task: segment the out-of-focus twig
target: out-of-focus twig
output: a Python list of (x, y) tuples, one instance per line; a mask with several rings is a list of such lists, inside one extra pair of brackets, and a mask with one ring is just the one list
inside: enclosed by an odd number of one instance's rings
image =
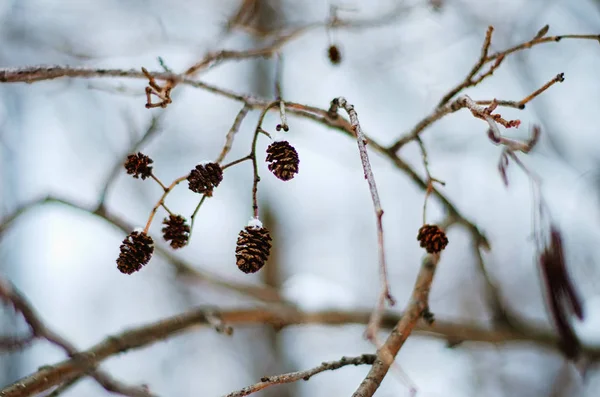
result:
[[(62, 349), (70, 357), (74, 358), (79, 354), (78, 350), (71, 343), (48, 327), (42, 320), (33, 307), (23, 295), (11, 283), (0, 277), (0, 299), (6, 303), (11, 305), (17, 312), (21, 313), (30, 328), (32, 334), (35, 338), (44, 339)], [(137, 397), (151, 397), (154, 395), (144, 388), (131, 386), (121, 383), (102, 370), (90, 366), (87, 370), (91, 376), (104, 388), (108, 391), (126, 396)], [(4, 397), (3, 392), (0, 392), (0, 396)]]
[(153, 116), (148, 127), (140, 139), (133, 143), (123, 158), (119, 158), (114, 164), (104, 183), (100, 194), (98, 207), (101, 208), (105, 205), (108, 193), (114, 182), (122, 169), (125, 158), (128, 154), (136, 153), (154, 137), (155, 137), (160, 130), (160, 122), (165, 112), (163, 111), (157, 115)]
[(239, 130), (243, 121), (247, 115), (251, 108), (248, 104), (244, 104), (244, 105), (235, 118), (232, 126), (228, 132), (226, 136), (226, 140), (221, 152), (218, 157), (216, 162), (221, 164), (231, 149), (235, 135)]
[(447, 103), (457, 94), (466, 88), (474, 86), (480, 83), (487, 77), (491, 76), (495, 70), (499, 67), (504, 57), (502, 56), (498, 56), (494, 65), (485, 73), (476, 78), (475, 76), (480, 70), (485, 65), (491, 43), (492, 35), (494, 28), (490, 25), (486, 32), (485, 38), (481, 50), (480, 57), (463, 81), (453, 88), (446, 94), (443, 97), (438, 103), (437, 108), (444, 106)]
[(336, 370), (349, 365), (372, 365), (376, 358), (376, 355), (370, 354), (365, 354), (355, 357), (342, 357), (340, 360), (325, 362), (318, 366), (308, 370), (294, 372), (268, 377), (263, 377), (260, 382), (249, 386), (237, 391), (228, 394), (223, 397), (241, 397), (249, 395), (274, 385), (295, 382), (301, 380), (307, 381), (313, 376), (322, 372)]

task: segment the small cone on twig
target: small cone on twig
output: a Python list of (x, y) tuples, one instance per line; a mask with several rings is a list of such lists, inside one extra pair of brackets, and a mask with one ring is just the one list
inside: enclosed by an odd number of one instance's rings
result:
[(299, 158), (296, 149), (286, 141), (274, 141), (267, 149), (267, 154), (266, 161), (269, 163), (268, 168), (276, 177), (284, 181), (287, 181), (293, 178), (298, 173), (299, 167)]
[(162, 228), (163, 237), (166, 241), (170, 241), (170, 246), (174, 249), (178, 249), (186, 246), (188, 242), (191, 229), (189, 225), (187, 225), (185, 218), (179, 215), (170, 215), (169, 218), (165, 218), (162, 223), (166, 226)]
[(430, 225), (426, 224), (421, 227), (418, 234), (417, 238), (420, 242), (420, 246), (426, 249), (427, 253), (439, 253), (446, 247), (448, 243), (448, 239), (443, 230), (439, 226), (435, 225)]
[(187, 179), (189, 183), (189, 189), (197, 193), (204, 194), (207, 196), (212, 197), (213, 189), (219, 185), (223, 178), (223, 171), (220, 165), (215, 163), (198, 164), (190, 173)]
[(267, 229), (263, 227), (261, 223), (257, 220), (252, 220), (248, 226), (239, 233), (236, 249), (236, 264), (241, 271), (245, 273), (254, 273), (260, 270), (265, 264), (269, 256), (271, 247), (271, 237)]
[(149, 165), (154, 161), (148, 157), (140, 152), (136, 154), (130, 154), (127, 159), (124, 165), (127, 171), (127, 174), (133, 175), (134, 178), (140, 178), (144, 180), (152, 175), (152, 166)]
[(144, 232), (134, 231), (127, 236), (120, 247), (120, 254), (117, 260), (117, 266), (120, 271), (125, 274), (131, 274), (139, 270), (150, 261), (154, 250), (153, 239)]
[(328, 49), (328, 57), (330, 61), (333, 65), (338, 65), (340, 64), (342, 59), (340, 49), (335, 45), (331, 45)]

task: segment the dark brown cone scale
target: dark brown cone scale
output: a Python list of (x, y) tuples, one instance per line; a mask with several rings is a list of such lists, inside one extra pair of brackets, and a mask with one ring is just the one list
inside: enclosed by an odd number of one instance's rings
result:
[(186, 219), (179, 215), (170, 215), (169, 218), (165, 218), (162, 223), (167, 226), (162, 228), (163, 237), (166, 241), (170, 241), (170, 246), (174, 249), (178, 249), (186, 246), (189, 238), (190, 232), (191, 231), (190, 226), (186, 224)]
[(260, 270), (265, 264), (269, 256), (271, 247), (271, 237), (267, 229), (262, 227), (256, 227), (248, 226), (239, 233), (236, 249), (236, 264), (241, 271), (245, 273), (254, 273)]
[(120, 247), (120, 254), (117, 260), (117, 267), (122, 273), (131, 274), (139, 270), (150, 261), (154, 250), (153, 239), (148, 235), (142, 232), (134, 231), (127, 236)]
[(213, 193), (213, 189), (219, 185), (223, 178), (223, 171), (220, 165), (216, 163), (209, 163), (205, 164), (198, 164), (190, 173), (187, 179), (189, 183), (189, 189), (197, 193), (204, 194), (210, 197)]
[(145, 155), (140, 152), (136, 154), (132, 154), (128, 156), (126, 161), (124, 165), (128, 174), (133, 175), (134, 178), (140, 178), (143, 180), (151, 176), (152, 171), (152, 167), (150, 165), (154, 161)]
[(268, 168), (276, 177), (284, 181), (287, 181), (291, 179), (298, 173), (299, 167), (299, 158), (296, 149), (286, 141), (275, 141), (267, 149), (267, 154), (266, 161), (269, 163)]
[(442, 251), (448, 244), (448, 240), (443, 230), (436, 225), (430, 225), (426, 224), (421, 227), (418, 234), (417, 238), (420, 242), (420, 246), (426, 249), (427, 253), (438, 253)]

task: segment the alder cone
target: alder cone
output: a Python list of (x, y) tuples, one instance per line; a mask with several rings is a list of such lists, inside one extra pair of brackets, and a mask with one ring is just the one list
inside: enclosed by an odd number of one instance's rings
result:
[(120, 247), (120, 254), (116, 262), (118, 270), (125, 274), (131, 274), (139, 270), (150, 261), (154, 250), (153, 239), (148, 235), (146, 233), (134, 231), (127, 236)]
[(188, 226), (185, 219), (180, 215), (170, 215), (169, 218), (165, 218), (162, 223), (166, 226), (162, 229), (164, 241), (170, 241), (170, 245), (173, 249), (177, 249), (182, 248), (187, 245), (189, 238), (191, 230), (189, 224)]
[(238, 237), (236, 249), (236, 265), (243, 273), (254, 273), (260, 270), (265, 264), (269, 256), (271, 247), (271, 237), (267, 229), (263, 227), (256, 227), (248, 226), (240, 232)]
[(435, 225), (429, 225), (427, 224), (422, 226), (419, 230), (417, 238), (420, 242), (420, 246), (426, 249), (427, 253), (438, 253), (442, 251), (448, 244), (448, 240), (443, 230), (439, 226)]
[(334, 45), (331, 45), (328, 49), (328, 55), (330, 62), (334, 65), (338, 65), (340, 64), (342, 59), (340, 50), (339, 50), (338, 46)]
[(299, 170), (299, 158), (296, 149), (286, 141), (275, 141), (267, 149), (267, 154), (266, 161), (269, 163), (268, 168), (276, 177), (284, 181), (292, 180)]
[(132, 175), (135, 179), (140, 178), (144, 180), (152, 175), (152, 166), (149, 165), (153, 163), (153, 160), (148, 157), (140, 152), (136, 154), (129, 154), (124, 165), (125, 169), (126, 167), (127, 174)]
[(189, 184), (189, 189), (197, 193), (204, 194), (209, 197), (212, 196), (213, 189), (218, 186), (223, 179), (223, 171), (220, 165), (216, 163), (209, 163), (205, 164), (198, 164), (190, 173), (187, 179)]

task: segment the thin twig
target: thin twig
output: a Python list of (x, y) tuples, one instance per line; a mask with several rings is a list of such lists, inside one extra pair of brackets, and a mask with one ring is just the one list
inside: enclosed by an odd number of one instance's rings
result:
[(444, 187), (446, 183), (436, 178), (432, 177), (431, 173), (429, 169), (429, 163), (427, 151), (425, 145), (418, 134), (415, 139), (419, 146), (424, 167), (426, 174), (428, 186), (425, 193), (423, 208), (422, 222), (425, 226), (426, 222), (426, 214), (428, 199), (433, 189), (433, 184), (434, 182), (438, 183)]
[(600, 35), (588, 34), (570, 34), (566, 35), (550, 36), (535, 38), (531, 40), (514, 46), (508, 49), (494, 53), (486, 57), (485, 62), (489, 62), (496, 59), (501, 56), (506, 56), (513, 53), (524, 49), (528, 49), (536, 45), (547, 43), (559, 42), (564, 39), (589, 40), (594, 40), (600, 42)]
[[(161, 197), (157, 203), (153, 208), (149, 216), (145, 227), (142, 233), (148, 233), (150, 227), (154, 217), (159, 207), (164, 206), (164, 202), (169, 193), (180, 183), (187, 180), (188, 175), (183, 176), (176, 179), (167, 187), (161, 182), (152, 174), (152, 176), (161, 186), (165, 190)], [(167, 210), (167, 212), (171, 212)]]
[(226, 136), (226, 140), (222, 150), (217, 159), (215, 163), (221, 163), (225, 158), (230, 151), (232, 147), (233, 142), (235, 135), (239, 130), (243, 121), (251, 109), (249, 105), (245, 103), (244, 105), (237, 115), (232, 126), (228, 132)]
[(252, 161), (253, 165), (253, 174), (252, 197), (252, 204), (253, 214), (254, 218), (258, 219), (258, 200), (257, 196), (258, 188), (258, 184), (260, 181), (260, 177), (258, 171), (258, 163), (256, 155), (256, 147), (259, 135), (262, 129), (262, 124), (266, 115), (270, 109), (275, 107), (279, 105), (280, 101), (273, 101), (265, 106), (261, 112), (259, 116), (253, 139), (250, 153), (248, 157), (250, 157)]
[[(564, 39), (593, 40), (600, 42), (600, 35), (572, 35), (550, 36), (545, 36), (547, 29), (542, 28), (533, 39), (509, 48), (505, 50), (494, 53), (490, 55), (489, 50), (493, 28), (489, 26), (486, 35), (479, 59), (467, 76), (463, 81), (449, 91), (440, 101), (437, 106), (438, 108), (445, 105), (456, 95), (466, 88), (479, 84), (487, 75), (491, 75), (505, 57), (513, 53), (524, 49), (528, 49), (536, 45), (544, 43), (558, 42)], [(481, 69), (484, 65), (493, 61), (495, 62), (490, 71), (478, 79), (474, 77)]]
[(194, 229), (195, 221), (195, 220), (200, 209), (207, 197), (205, 193), (200, 200), (190, 218), (191, 220), (190, 231), (189, 235), (188, 240), (191, 240), (191, 237)]
[(341, 97), (333, 99), (328, 113), (331, 118), (335, 118), (340, 107), (348, 113), (352, 129), (356, 135), (361, 160), (365, 179), (367, 179), (377, 221), (378, 250), (381, 284), (381, 289), (372, 318), (367, 329), (367, 338), (371, 340), (375, 339), (379, 326), (380, 321), (386, 299), (390, 305), (394, 305), (395, 301), (390, 292), (385, 254), (383, 225), (382, 218), (384, 212), (381, 205), (374, 176), (371, 167), (366, 146), (368, 141), (361, 128), (354, 106), (348, 103), (345, 98)]
[(483, 100), (475, 101), (476, 104), (481, 105), (490, 105), (495, 102), (499, 106), (512, 107), (520, 109), (525, 109), (526, 104), (542, 93), (556, 83), (564, 81), (564, 73), (559, 73), (552, 79), (535, 91), (531, 93), (521, 100), (517, 101)]
[(164, 111), (152, 117), (150, 124), (140, 139), (135, 142), (128, 150), (126, 155), (119, 158), (119, 160), (115, 162), (103, 185), (99, 200), (98, 207), (102, 208), (105, 204), (108, 193), (122, 168), (126, 156), (132, 153), (136, 153), (154, 137), (160, 130), (160, 121), (165, 113)]
[(244, 388), (238, 391), (227, 394), (225, 397), (241, 397), (249, 395), (274, 385), (295, 382), (301, 380), (307, 381), (313, 376), (322, 372), (336, 370), (345, 366), (352, 365), (356, 366), (361, 365), (372, 365), (376, 358), (374, 354), (365, 354), (355, 357), (343, 357), (339, 360), (327, 362), (323, 362), (320, 366), (307, 370), (294, 372), (268, 377), (263, 377), (260, 382)]
[(477, 61), (463, 81), (453, 88), (446, 94), (442, 98), (438, 103), (436, 107), (439, 108), (443, 106), (450, 101), (453, 97), (464, 89), (475, 85), (481, 82), (486, 77), (493, 73), (492, 68), (489, 72), (474, 80), (474, 78), (484, 65), (486, 61), (491, 43), (492, 34), (494, 29), (491, 25), (487, 30), (478, 61)]

